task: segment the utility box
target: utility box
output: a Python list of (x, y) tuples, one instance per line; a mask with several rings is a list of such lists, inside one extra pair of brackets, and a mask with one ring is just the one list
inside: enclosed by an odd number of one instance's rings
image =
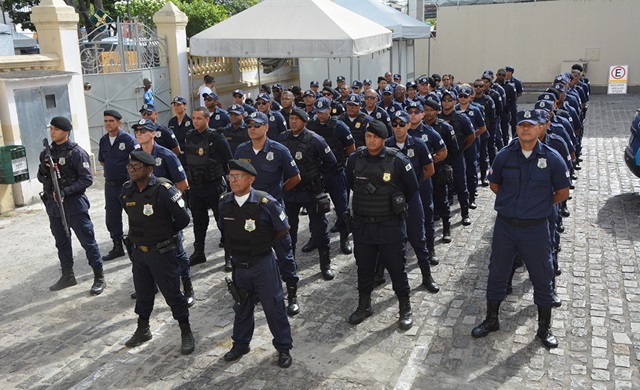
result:
[(21, 145), (0, 146), (0, 184), (14, 184), (20, 182), (29, 180), (29, 174), (25, 147)]

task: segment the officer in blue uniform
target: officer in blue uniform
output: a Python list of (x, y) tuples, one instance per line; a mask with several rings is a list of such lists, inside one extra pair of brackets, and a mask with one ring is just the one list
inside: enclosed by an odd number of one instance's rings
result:
[(478, 104), (482, 107), (487, 130), (485, 134), (480, 141), (479, 165), (480, 171), (480, 182), (482, 186), (488, 186), (489, 184), (486, 179), (487, 170), (490, 164), (492, 164), (496, 153), (496, 146), (494, 138), (495, 132), (495, 124), (497, 120), (495, 103), (493, 99), (485, 93), (484, 80), (480, 79), (476, 79), (473, 84), (474, 93), (473, 98), (473, 102)]
[[(68, 225), (72, 229), (85, 251), (88, 261), (94, 272), (94, 282), (90, 290), (91, 295), (100, 295), (106, 286), (103, 270), (103, 266), (98, 247), (94, 234), (94, 228), (88, 212), (90, 206), (88, 198), (85, 194), (86, 189), (93, 184), (89, 155), (75, 142), (70, 142), (69, 135), (72, 128), (71, 122), (66, 118), (58, 116), (53, 118), (50, 123), (51, 148), (51, 157), (58, 168), (60, 173), (59, 184)], [(57, 291), (77, 284), (73, 270), (73, 257), (72, 244), (70, 232), (65, 230), (57, 204), (54, 198), (54, 187), (49, 166), (45, 161), (46, 150), (40, 153), (40, 163), (37, 175), (38, 180), (43, 184), (43, 193), (41, 194), (49, 219), (51, 231), (54, 237), (62, 272), (60, 279), (50, 287), (50, 291)]]
[[(189, 192), (190, 207), (193, 219), (194, 241), (194, 252), (189, 258), (191, 266), (205, 262), (206, 258), (204, 250), (206, 234), (209, 224), (209, 210), (213, 210), (214, 218), (218, 216), (217, 203), (220, 195), (228, 190), (225, 178), (227, 171), (227, 163), (232, 157), (228, 143), (222, 134), (208, 127), (209, 113), (206, 108), (198, 107), (193, 112), (194, 129), (186, 135), (185, 154), (187, 162), (186, 171), (190, 187)], [(225, 260), (225, 271), (230, 272), (232, 267), (228, 256)]]
[(354, 94), (350, 94), (346, 102), (346, 111), (337, 118), (348, 127), (355, 142), (355, 147), (357, 148), (365, 145), (364, 139), (366, 124), (374, 119), (360, 110), (362, 101), (359, 95)]
[(271, 99), (269, 95), (262, 93), (256, 98), (256, 102), (257, 110), (261, 112), (267, 116), (268, 120), (268, 129), (267, 137), (272, 140), (276, 140), (279, 139), (279, 135), (287, 130), (286, 122), (284, 117), (279, 111), (275, 111), (271, 109)]
[(204, 99), (205, 105), (210, 112), (209, 127), (216, 130), (225, 126), (230, 123), (230, 119), (228, 113), (224, 110), (219, 107), (219, 98), (216, 93), (210, 92), (212, 93), (205, 93), (202, 95)]
[(244, 120), (246, 113), (245, 109), (240, 105), (234, 104), (229, 107), (228, 111), (230, 118), (230, 123), (224, 127), (221, 131), (228, 143), (232, 153), (234, 153), (238, 145), (247, 141), (250, 140)]
[(229, 160), (229, 182), (231, 191), (222, 196), (219, 204), (220, 216), (218, 223), (220, 229), (225, 234), (225, 248), (233, 257), (233, 282), (238, 290), (244, 292), (244, 299), (239, 299), (234, 305), (235, 316), (232, 337), (234, 346), (224, 356), (224, 361), (234, 361), (250, 351), (250, 343), (255, 325), (254, 311), (255, 305), (254, 296), (261, 302), (269, 328), (273, 336), (273, 344), (278, 352), (278, 365), (283, 368), (289, 367), (292, 362), (290, 351), (292, 347), (291, 329), (285, 310), (283, 289), (280, 279), (278, 264), (272, 250), (272, 241), (284, 237), (289, 229), (287, 217), (279, 202), (267, 193), (251, 188), (258, 172), (253, 165), (245, 161)]
[(184, 154), (185, 144), (185, 139), (187, 132), (193, 129), (192, 121), (186, 111), (187, 107), (187, 102), (185, 98), (181, 96), (177, 96), (173, 98), (171, 105), (175, 116), (170, 119), (168, 123), (168, 127), (174, 134), (179, 144), (181, 152), (179, 157), (182, 164), (186, 163)]
[(158, 115), (157, 108), (152, 104), (144, 104), (139, 111), (143, 120), (149, 120), (156, 125), (155, 142), (176, 154), (176, 156), (180, 156), (181, 152), (179, 143), (173, 131), (167, 127), (158, 123), (157, 121)]
[(377, 104), (387, 112), (390, 121), (396, 111), (402, 110), (402, 105), (394, 100), (394, 88), (391, 87), (391, 85), (388, 85), (383, 88), (381, 96), (381, 101)]
[(186, 356), (194, 351), (195, 343), (190, 327), (188, 304), (186, 297), (180, 292), (180, 279), (181, 267), (177, 258), (177, 234), (189, 224), (190, 217), (180, 191), (172, 185), (168, 179), (154, 177), (153, 171), (157, 159), (141, 150), (131, 152), (131, 160), (127, 168), (132, 179), (122, 187), (121, 201), (129, 218), (129, 230), (128, 239), (132, 248), (133, 277), (137, 295), (135, 311), (138, 316), (138, 324), (135, 332), (125, 344), (129, 348), (138, 346), (152, 338), (149, 325), (149, 320), (154, 305), (156, 284), (172, 311), (173, 318), (179, 322), (182, 340), (181, 353)]
[[(245, 102), (245, 95), (244, 91), (240, 89), (237, 89), (232, 92), (233, 104), (242, 106), (247, 114), (249, 114), (256, 111), (254, 107), (250, 105)], [(227, 110), (230, 116), (231, 113)]]
[(504, 147), (502, 135), (500, 118), (502, 117), (504, 109), (504, 100), (503, 98), (504, 90), (500, 87), (493, 83), (493, 71), (489, 70), (486, 70), (481, 77), (484, 85), (484, 93), (489, 96), (494, 101), (496, 118), (495, 122), (493, 124), (489, 119), (489, 132), (493, 132), (495, 148), (498, 151)]
[(512, 136), (516, 137), (515, 136), (516, 132), (516, 123), (515, 116), (518, 110), (517, 107), (517, 99), (522, 96), (523, 92), (523, 86), (522, 82), (513, 75), (515, 69), (511, 66), (505, 66), (505, 71), (506, 75), (505, 79), (506, 83), (508, 83), (515, 89), (516, 93), (516, 99), (515, 104), (511, 106), (511, 119), (510, 123)]
[(517, 130), (518, 140), (513, 142), (496, 156), (488, 177), (492, 191), (496, 194), (495, 209), (498, 213), (494, 227), (486, 295), (487, 299), (487, 315), (485, 320), (472, 331), (472, 337), (485, 337), (490, 333), (499, 329), (499, 307), (507, 292), (507, 283), (514, 261), (515, 254), (519, 254), (526, 265), (534, 290), (534, 301), (538, 308), (538, 327), (537, 336), (547, 348), (558, 347), (558, 341), (551, 331), (551, 314), (553, 303), (553, 290), (552, 286), (553, 274), (551, 239), (548, 224), (548, 217), (552, 213), (554, 205), (568, 198), (570, 184), (568, 171), (562, 157), (554, 150), (538, 140), (541, 129), (539, 112), (525, 110), (517, 113)]
[(389, 137), (392, 133), (392, 130), (390, 124), (390, 118), (388, 112), (377, 104), (380, 99), (378, 92), (372, 89), (364, 89), (364, 99), (361, 111), (374, 119), (381, 121), (387, 125)]
[(363, 88), (363, 84), (362, 82), (358, 80), (354, 80), (351, 84), (351, 94), (354, 94), (359, 96), (361, 100), (364, 98)]
[[(502, 68), (497, 70), (496, 75), (496, 84), (503, 88), (505, 95), (504, 108), (501, 117), (501, 128), (503, 139), (503, 144), (506, 145), (509, 143), (509, 127), (511, 123), (511, 117), (514, 110), (517, 112), (517, 93), (514, 85), (506, 81), (506, 70)], [(512, 136), (515, 137), (515, 128), (512, 128)]]
[(371, 293), (374, 287), (374, 279), (376, 263), (379, 259), (383, 262), (391, 277), (394, 291), (399, 301), (399, 327), (404, 330), (411, 328), (413, 322), (409, 295), (410, 291), (406, 267), (405, 244), (407, 237), (405, 220), (407, 213), (418, 212), (421, 207), (418, 182), (409, 159), (396, 150), (383, 146), (388, 133), (385, 123), (375, 120), (368, 124), (366, 135), (366, 147), (360, 148), (348, 158), (346, 169), (348, 186), (353, 190), (352, 215), (351, 225), (353, 234), (358, 278), (359, 301), (357, 309), (347, 318), (350, 324), (359, 324), (373, 313), (371, 306)]
[[(259, 174), (252, 186), (258, 190), (266, 192), (282, 205), (285, 192), (292, 190), (301, 180), (300, 173), (295, 161), (287, 148), (278, 142), (267, 137), (269, 119), (263, 112), (254, 112), (245, 118), (250, 140), (238, 146), (234, 154), (234, 158), (251, 163)], [(290, 236), (287, 232), (279, 239), (274, 242), (274, 248), (276, 252), (283, 281), (287, 284), (287, 290), (296, 288), (299, 279)], [(299, 312), (299, 305), (290, 298), (288, 311), (292, 314)], [(253, 150), (259, 150), (258, 154)]]
[[(327, 222), (325, 215), (330, 209), (329, 197), (324, 191), (324, 185), (320, 172), (321, 164), (332, 168), (336, 163), (335, 156), (323, 138), (305, 127), (310, 118), (302, 109), (295, 107), (292, 111), (290, 119), (291, 130), (280, 135), (279, 142), (288, 148), (295, 160), (300, 171), (301, 181), (290, 191), (284, 194), (285, 207), (291, 226), (290, 234), (294, 253), (296, 248), (299, 219), (299, 211), (304, 207), (308, 211), (309, 219), (309, 228), (319, 253), (320, 269), (325, 280), (332, 280), (335, 276), (331, 266), (329, 251), (329, 238)], [(288, 291), (289, 297), (296, 292)]]
[(102, 261), (109, 261), (125, 255), (123, 244), (123, 237), (122, 206), (119, 198), (122, 186), (129, 179), (126, 166), (129, 161), (129, 152), (140, 148), (135, 138), (121, 129), (122, 117), (120, 113), (114, 110), (105, 110), (104, 115), (104, 123), (107, 134), (101, 137), (99, 144), (98, 160), (103, 167), (105, 180), (105, 217), (107, 229), (113, 242), (113, 249), (106, 255), (102, 257)]

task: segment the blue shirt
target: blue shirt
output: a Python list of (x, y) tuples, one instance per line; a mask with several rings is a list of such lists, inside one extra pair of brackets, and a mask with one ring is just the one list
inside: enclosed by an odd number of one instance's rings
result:
[(553, 192), (570, 187), (569, 173), (563, 158), (554, 150), (541, 142), (537, 142), (530, 156), (526, 158), (522, 153), (519, 141), (515, 139), (497, 154), (487, 177), (490, 182), (501, 185), (496, 196), (494, 209), (500, 214), (508, 218), (523, 219), (523, 220), (547, 218), (553, 210)]
[(154, 98), (152, 89), (148, 89), (150, 90), (145, 91), (143, 96), (144, 104), (154, 104)]
[(423, 167), (433, 163), (433, 159), (426, 143), (419, 138), (408, 135), (402, 148), (399, 147), (394, 136), (388, 138), (385, 142), (385, 146), (389, 147), (396, 148), (410, 160), (416, 175), (418, 182), (421, 182), (423, 177)]
[(446, 144), (438, 132), (430, 126), (429, 126), (422, 122), (416, 129), (410, 129), (408, 132), (409, 135), (420, 139), (429, 147), (429, 151), (432, 155), (441, 150), (446, 148)]
[(270, 111), (267, 115), (269, 122), (269, 128), (267, 133), (267, 137), (273, 140), (278, 140), (281, 133), (282, 133), (287, 131), (287, 127), (285, 119), (281, 112), (277, 111)]
[(210, 128), (215, 130), (224, 127), (231, 122), (228, 113), (220, 108), (216, 107), (214, 112), (210, 112), (209, 127)]
[(172, 130), (167, 127), (162, 125), (158, 125), (157, 128), (155, 138), (155, 143), (168, 149), (171, 150), (179, 146), (178, 140)]
[(141, 147), (133, 136), (125, 132), (121, 129), (116, 136), (112, 145), (111, 143), (109, 133), (102, 136), (99, 142), (99, 149), (98, 156), (99, 162), (104, 163), (104, 176), (106, 180), (113, 181), (125, 181), (130, 180), (126, 166), (129, 162), (129, 156), (132, 151)]
[(162, 177), (167, 179), (174, 183), (178, 183), (186, 179), (186, 174), (177, 156), (170, 150), (154, 143), (154, 148), (150, 154), (156, 158), (156, 165), (153, 170), (153, 174), (158, 177)]
[(253, 188), (267, 192), (278, 201), (282, 201), (284, 196), (283, 183), (290, 178), (299, 174), (299, 170), (289, 150), (283, 145), (267, 138), (263, 148), (256, 154), (253, 149), (252, 145), (252, 141), (248, 141), (238, 146), (234, 154), (234, 159), (238, 159), (246, 161), (252, 164), (257, 171), (257, 175), (253, 184)]
[(168, 124), (168, 128), (173, 132), (179, 145), (181, 149), (182, 153), (184, 153), (185, 147), (185, 138), (188, 131), (194, 128), (191, 119), (186, 113), (182, 121), (179, 124), (176, 115), (170, 119)]

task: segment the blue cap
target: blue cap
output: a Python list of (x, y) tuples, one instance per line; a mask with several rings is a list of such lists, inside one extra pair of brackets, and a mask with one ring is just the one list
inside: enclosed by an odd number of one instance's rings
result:
[(553, 101), (545, 100), (539, 100), (539, 101), (535, 103), (535, 109), (537, 109), (544, 110), (548, 112), (552, 111), (554, 107), (554, 103)]
[(406, 111), (402, 110), (398, 110), (392, 114), (391, 122), (393, 123), (394, 120), (399, 119), (400, 119), (406, 123), (409, 123), (410, 119), (410, 117), (408, 113)]
[(238, 104), (233, 104), (227, 109), (228, 113), (240, 114), (244, 114), (245, 112), (245, 110), (243, 106)]
[(392, 75), (393, 79), (394, 80), (401, 80), (401, 75), (398, 73), (396, 73)]
[(555, 102), (555, 95), (550, 92), (546, 92), (544, 93), (543, 93), (538, 96), (538, 101), (543, 100), (554, 102)]
[(428, 84), (429, 82), (428, 77), (421, 77), (417, 80), (417, 84), (421, 85), (424, 84)]
[(408, 110), (412, 108), (416, 108), (420, 110), (422, 112), (424, 112), (424, 108), (422, 102), (412, 100), (408, 102), (405, 109)]
[(264, 113), (257, 111), (254, 112), (245, 117), (244, 121), (247, 122), (254, 122), (264, 124), (268, 124), (269, 122), (268, 118)]
[(444, 90), (443, 92), (442, 90), (442, 95), (444, 98), (444, 95), (449, 95), (453, 100), (457, 100), (459, 98), (454, 90)]
[(187, 102), (186, 99), (184, 97), (180, 96), (173, 97), (172, 104), (176, 103), (185, 104), (186, 106)]
[(554, 84), (553, 83), (552, 87), (560, 92), (566, 92), (566, 88), (564, 84), (558, 83)]
[(151, 131), (155, 131), (157, 130), (157, 126), (153, 121), (146, 119), (142, 119), (132, 125), (132, 129), (135, 130), (140, 127), (144, 128)]
[(506, 72), (512, 72), (512, 73), (516, 70), (511, 66), (506, 66), (505, 69)]
[(383, 88), (382, 93), (383, 94), (392, 94), (394, 93), (393, 88), (389, 85), (387, 85)]
[(323, 97), (318, 99), (317, 99), (315, 103), (314, 102), (314, 107), (317, 113), (318, 112), (323, 113), (327, 111), (331, 108), (331, 103), (327, 98)]
[(560, 83), (565, 84), (569, 82), (570, 81), (570, 77), (565, 73), (562, 73), (555, 76), (553, 84), (554, 83)]
[(432, 91), (427, 94), (426, 99), (431, 99), (437, 101), (439, 104), (441, 100), (441, 99), (439, 95), (435, 92)]
[(471, 87), (469, 86), (465, 86), (460, 88), (459, 94), (464, 94), (470, 96), (471, 96), (473, 92)]
[(435, 81), (440, 82), (441, 80), (441, 76), (439, 74), (435, 73), (431, 75), (431, 78)]
[(267, 102), (271, 101), (271, 98), (269, 94), (265, 93), (262, 93), (257, 96), (256, 101), (259, 100), (265, 100), (263, 101)]
[(232, 96), (239, 95), (242, 97), (245, 95), (244, 91), (240, 89), (237, 89), (232, 92)]
[(272, 85), (272, 90), (275, 89), (283, 90), (283, 87), (281, 83), (276, 83)]
[(319, 85), (319, 81), (313, 80), (315, 81), (311, 81), (310, 83), (310, 87), (319, 87), (320, 83)]
[(361, 103), (361, 99), (359, 95), (355, 94), (350, 94), (347, 98), (345, 104), (351, 104), (360, 105)]
[(305, 90), (303, 94), (303, 98), (307, 96), (310, 96), (317, 97), (317, 95), (314, 91), (310, 90)]
[(485, 78), (491, 80), (494, 78), (494, 72), (491, 70), (485, 70), (482, 75), (482, 78)]
[(363, 84), (362, 82), (358, 80), (354, 80), (351, 85), (352, 88), (362, 88)]
[(407, 82), (405, 86), (406, 86), (406, 89), (409, 89), (410, 87), (415, 88), (417, 88), (417, 85), (415, 81), (409, 81), (411, 82)]
[(152, 104), (143, 104), (142, 108), (138, 111), (141, 113), (145, 112), (146, 111), (153, 112), (157, 112), (157, 111), (156, 107)]
[(538, 111), (536, 110), (525, 110), (517, 112), (516, 117), (516, 122), (518, 125), (524, 122), (527, 122), (532, 124), (536, 124), (540, 123), (540, 115)]
[(345, 76), (337, 76), (337, 81), (342, 81), (343, 83), (346, 79)]
[(544, 110), (537, 109), (534, 111), (538, 111), (540, 116), (540, 123), (544, 124), (550, 121), (550, 114), (548, 111)]
[(203, 92), (202, 97), (209, 97), (216, 101), (220, 99), (219, 98), (217, 94), (212, 92), (208, 93), (204, 93)]
[(371, 85), (373, 84), (371, 79), (364, 79), (363, 82), (363, 84), (367, 84)]

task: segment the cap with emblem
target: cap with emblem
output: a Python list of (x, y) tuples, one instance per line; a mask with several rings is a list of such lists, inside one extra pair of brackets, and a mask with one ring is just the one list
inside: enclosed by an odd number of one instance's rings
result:
[(419, 85), (428, 84), (429, 82), (428, 77), (420, 77), (417, 82)]
[(232, 170), (236, 170), (245, 172), (253, 176), (257, 176), (257, 172), (255, 168), (248, 161), (232, 159), (228, 161), (228, 167), (230, 171)]
[(382, 122), (377, 120), (373, 120), (367, 124), (366, 129), (367, 132), (370, 132), (381, 138), (387, 139), (388, 135), (388, 130), (386, 125)]
[(114, 110), (105, 110), (103, 114), (103, 116), (110, 116), (116, 119), (117, 120), (121, 120), (122, 118), (122, 116), (118, 111)]
[(315, 81), (311, 81), (310, 83), (310, 87), (319, 87), (320, 83), (319, 85), (319, 81), (313, 80)]
[(564, 73), (562, 73), (557, 75), (556, 75), (554, 79), (554, 84), (558, 83), (561, 84), (565, 84), (569, 82), (571, 78)]
[(203, 92), (202, 97), (206, 98), (208, 97), (214, 100), (218, 101), (219, 99), (218, 95), (215, 93), (211, 92), (209, 93), (204, 93)]
[(413, 108), (419, 109), (422, 113), (424, 110), (424, 108), (422, 103), (417, 101), (409, 101), (406, 106), (406, 108), (407, 110)]
[(344, 82), (346, 80), (345, 77), (346, 76), (337, 76), (337, 79), (336, 80), (340, 82)]
[(413, 88), (417, 88), (417, 85), (415, 81), (409, 81), (411, 82), (407, 82), (405, 86), (406, 86), (406, 89)]
[(262, 100), (266, 102), (272, 101), (271, 100), (271, 98), (269, 94), (265, 93), (260, 93), (256, 99), (256, 101), (258, 100)]
[(401, 75), (399, 73), (395, 73), (394, 75), (393, 73), (393, 80), (399, 80), (397, 81), (401, 80)]
[(440, 82), (441, 80), (441, 76), (439, 74), (435, 73), (433, 74), (432, 74), (431, 78), (435, 81)]
[(283, 89), (283, 87), (281, 83), (276, 83), (272, 85), (272, 90), (278, 90), (282, 91)]
[(269, 122), (268, 118), (264, 113), (256, 111), (250, 114), (246, 117), (244, 118), (245, 122), (254, 122), (264, 124), (268, 124)]
[(549, 111), (536, 109), (535, 111), (538, 111), (540, 116), (540, 123), (542, 124), (546, 124), (550, 119), (550, 113), (548, 112)]
[(554, 102), (556, 98), (556, 97), (553, 93), (549, 92), (547, 92), (540, 94), (538, 97), (538, 101), (543, 100)]
[(307, 96), (311, 96), (315, 97), (317, 96), (315, 92), (311, 90), (305, 90), (303, 94), (303, 98)]
[(294, 107), (291, 112), (290, 115), (292, 115), (296, 116), (305, 122), (307, 122), (309, 121), (309, 117), (307, 113), (303, 109), (298, 107)]
[(370, 79), (364, 79), (363, 81), (363, 85), (365, 84), (372, 85), (372, 80)]
[(552, 111), (554, 108), (554, 102), (549, 100), (539, 100), (539, 101), (535, 103), (535, 109), (538, 109), (545, 110), (548, 112)]
[(383, 96), (385, 94), (393, 94), (393, 88), (389, 85), (387, 85), (383, 88), (382, 92)]
[(326, 98), (322, 97), (322, 98), (317, 99), (314, 105), (316, 112), (323, 113), (329, 110), (331, 105), (330, 101)]
[(132, 129), (135, 130), (138, 128), (143, 128), (152, 131), (156, 131), (157, 129), (157, 125), (152, 121), (148, 119), (142, 119), (132, 125)]
[(443, 99), (445, 95), (449, 95), (453, 100), (457, 100), (458, 98), (456, 92), (453, 90), (444, 90), (442, 93)]
[(512, 73), (516, 70), (511, 66), (506, 66), (505, 69), (506, 72), (512, 72)]
[(61, 116), (57, 116), (53, 118), (52, 117), (50, 124), (56, 128), (65, 131), (71, 131), (72, 129), (72, 125), (70, 121), (66, 118)]
[(156, 159), (150, 154), (142, 150), (137, 149), (139, 150), (135, 150), (130, 153), (130, 159), (136, 161), (138, 161), (148, 166), (155, 166), (156, 164)]
[(483, 80), (484, 79), (493, 80), (494, 76), (494, 72), (491, 70), (485, 70), (482, 75)]
[(359, 105), (361, 104), (361, 100), (359, 95), (355, 94), (350, 94), (347, 98), (347, 100), (345, 104)]
[(392, 122), (396, 120), (401, 120), (405, 122), (405, 123), (409, 123), (410, 117), (408, 113), (406, 111), (402, 110), (399, 110), (392, 114)]
[(459, 93), (460, 94), (464, 94), (468, 96), (472, 95), (473, 91), (471, 87), (469, 86), (464, 86), (460, 88)]
[(358, 80), (354, 80), (351, 85), (353, 89), (354, 88), (362, 88), (363, 84), (362, 82)]
[(237, 89), (232, 92), (232, 96), (235, 97), (237, 96), (242, 97), (244, 96), (244, 91), (240, 89)]
[(538, 111), (536, 110), (525, 110), (517, 112), (516, 117), (516, 122), (519, 126), (522, 123), (527, 122), (532, 124), (536, 124), (540, 123), (540, 115)]
[(245, 110), (243, 106), (238, 104), (233, 104), (227, 109), (228, 113), (240, 114), (244, 114), (245, 112)]
[(172, 104), (182, 104), (186, 105), (187, 103), (186, 99), (184, 97), (180, 96), (173, 97)]
[(157, 111), (156, 107), (152, 104), (143, 104), (139, 112), (142, 113), (146, 111), (153, 112), (157, 112)]

